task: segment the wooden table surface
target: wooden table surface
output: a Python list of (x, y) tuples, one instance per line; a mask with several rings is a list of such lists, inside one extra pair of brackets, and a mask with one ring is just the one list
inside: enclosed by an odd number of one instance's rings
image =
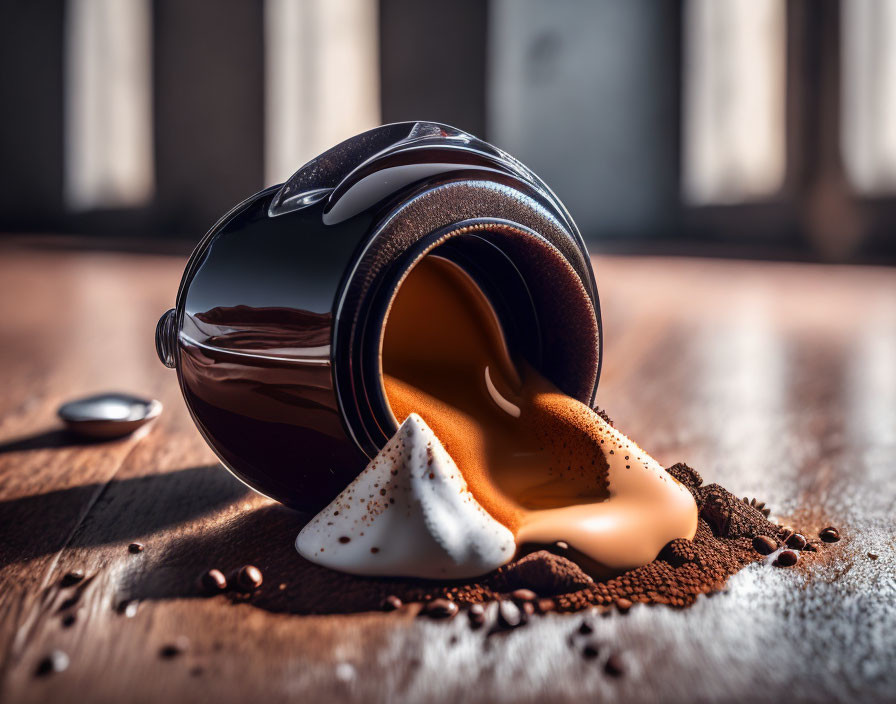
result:
[[(304, 518), (250, 492), (217, 465), (188, 417), (173, 373), (157, 361), (152, 335), (159, 315), (172, 304), (186, 257), (0, 248), (0, 617), (0, 702), (487, 701), (758, 701), (892, 701), (896, 692), (896, 270), (678, 259), (600, 257), (595, 262), (605, 321), (605, 364), (598, 398), (620, 427), (667, 465), (685, 459), (709, 481), (768, 502), (777, 517), (813, 533), (830, 523), (840, 527), (844, 540), (788, 570), (757, 563), (732, 578), (728, 589), (685, 610), (641, 606), (597, 620), (597, 638), (621, 653), (626, 673), (616, 680), (604, 675), (599, 660), (584, 660), (567, 640), (582, 616), (547, 615), (503, 636), (490, 638), (469, 630), (464, 619), (435, 623), (408, 612), (316, 615), (291, 613), (264, 596), (281, 587), (301, 595), (301, 562), (291, 546)], [(68, 398), (113, 388), (158, 397), (166, 405), (160, 420), (143, 436), (97, 444), (77, 444), (60, 431), (54, 412)], [(192, 585), (199, 572), (215, 564), (227, 571), (250, 561), (263, 569), (266, 583), (253, 599), (237, 604), (226, 596), (200, 598)], [(39, 662), (55, 648), (70, 655), (67, 671), (36, 677)], [(183, 636), (190, 646), (181, 657), (161, 658), (158, 651)], [(88, 575), (78, 587), (61, 587), (61, 576), (77, 568)], [(131, 555), (126, 546), (137, 539), (146, 551)]]

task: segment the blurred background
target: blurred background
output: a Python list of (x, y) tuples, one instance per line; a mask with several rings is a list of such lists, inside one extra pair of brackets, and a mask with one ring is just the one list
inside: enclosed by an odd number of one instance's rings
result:
[(896, 263), (896, 0), (455, 0), (451, 3), (403, 0), (3, 0), (0, 21), (0, 230), (6, 237), (139, 250), (188, 250), (228, 207), (266, 186), (283, 181), (309, 158), (350, 135), (384, 122), (425, 118), (454, 124), (511, 152), (543, 177), (568, 206), (594, 251), (698, 254), (739, 257), (877, 263)]

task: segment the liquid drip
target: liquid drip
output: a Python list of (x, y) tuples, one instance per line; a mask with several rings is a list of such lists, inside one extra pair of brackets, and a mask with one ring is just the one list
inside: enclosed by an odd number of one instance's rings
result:
[(401, 283), (388, 314), (381, 351), (384, 390), (392, 412), (399, 423), (415, 411), (430, 425), (464, 475), (470, 490), (483, 509), (514, 533), (518, 543), (551, 543), (562, 540), (589, 559), (610, 570), (628, 569), (650, 562), (670, 539), (694, 537), (698, 515), (691, 493), (668, 474), (651, 457), (585, 405), (561, 392), (525, 362), (514, 363), (496, 315), (482, 291), (462, 269), (446, 259), (431, 255), (420, 260)]

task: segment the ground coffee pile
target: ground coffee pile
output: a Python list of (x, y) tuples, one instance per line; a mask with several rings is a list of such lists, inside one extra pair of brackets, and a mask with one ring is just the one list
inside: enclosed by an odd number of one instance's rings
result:
[[(302, 561), (299, 575), (292, 568), (289, 581), (278, 589), (266, 580), (265, 588), (252, 599), (262, 599), (268, 609), (306, 613), (347, 613), (387, 608), (387, 597), (398, 597), (403, 603), (426, 602), (439, 598), (448, 598), (461, 605), (486, 602), (503, 598), (515, 589), (530, 589), (539, 596), (538, 605), (541, 610), (574, 611), (597, 605), (628, 607), (631, 603), (666, 604), (679, 607), (691, 605), (699, 595), (719, 590), (731, 576), (747, 565), (766, 557), (754, 548), (753, 538), (766, 535), (779, 546), (787, 539), (787, 530), (769, 521), (759, 507), (741, 500), (717, 484), (703, 485), (698, 473), (684, 464), (677, 464), (666, 470), (691, 490), (700, 512), (699, 526), (694, 541), (676, 540), (669, 543), (652, 563), (610, 578), (591, 578), (571, 559), (563, 545), (530, 553), (476, 581), (456, 582), (434, 582), (412, 579), (363, 578), (340, 573)], [(809, 543), (804, 549), (815, 550), (818, 543)]]

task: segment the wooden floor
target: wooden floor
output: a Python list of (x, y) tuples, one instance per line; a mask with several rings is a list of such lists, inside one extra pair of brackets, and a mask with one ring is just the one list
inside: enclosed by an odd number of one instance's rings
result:
[[(597, 621), (597, 637), (622, 653), (625, 675), (610, 680), (597, 660), (585, 660), (568, 641), (581, 616), (546, 616), (502, 637), (485, 638), (460, 619), (444, 623), (415, 618), (412, 612), (314, 616), (285, 612), (265, 592), (302, 589), (292, 542), (304, 519), (246, 490), (216, 463), (187, 416), (173, 373), (157, 362), (152, 336), (158, 316), (172, 304), (185, 258), (84, 252), (27, 251), (5, 247), (0, 254), (0, 702), (492, 701), (784, 701), (885, 701), (896, 693), (896, 270), (675, 259), (598, 258), (595, 262), (605, 321), (605, 365), (598, 399), (620, 427), (666, 464), (685, 459), (709, 480), (768, 502), (777, 517), (812, 532), (832, 523), (844, 533), (843, 541), (787, 570), (757, 563), (732, 579), (728, 589), (684, 611), (642, 606)], [(73, 444), (58, 428), (54, 411), (65, 399), (111, 388), (159, 397), (166, 410), (144, 436), (93, 445)], [(245, 603), (197, 596), (192, 581), (213, 564), (227, 570), (249, 561), (266, 573), (261, 593)], [(36, 677), (39, 662), (56, 648), (70, 655), (67, 671)], [(190, 642), (185, 654), (162, 659), (160, 649), (182, 637)], [(88, 575), (78, 587), (62, 587), (61, 577), (78, 568)], [(126, 549), (136, 539), (147, 547), (138, 555)]]

